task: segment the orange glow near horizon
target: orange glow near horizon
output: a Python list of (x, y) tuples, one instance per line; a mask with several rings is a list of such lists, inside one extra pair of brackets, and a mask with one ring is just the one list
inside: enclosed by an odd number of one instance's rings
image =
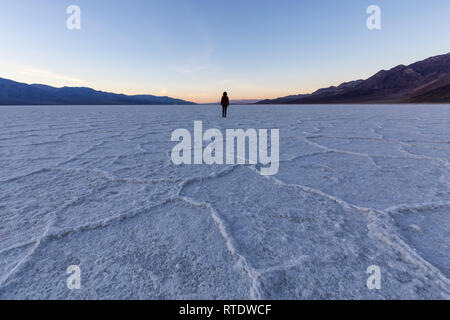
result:
[(180, 99), (200, 104), (211, 103), (218, 103), (222, 96), (223, 91), (227, 91), (228, 94), (231, 100), (257, 100), (259, 101), (267, 99), (274, 99), (290, 95), (305, 94), (309, 94), (320, 88), (297, 89), (291, 90), (277, 90), (279, 91), (272, 90), (271, 94), (267, 94), (267, 90), (262, 90), (260, 95), (254, 90), (248, 93), (240, 91), (236, 92), (227, 88), (219, 89), (214, 94), (208, 93), (192, 93), (178, 92), (169, 90), (163, 94), (156, 91), (152, 92), (150, 89), (148, 92), (139, 92), (132, 90), (118, 90), (114, 88), (104, 89), (100, 90), (116, 93), (120, 93), (128, 95), (143, 95), (147, 94), (161, 96), (167, 96), (173, 98)]
[(139, 81), (123, 83), (119, 83), (115, 80), (102, 77), (94, 80), (85, 80), (74, 77), (69, 77), (59, 73), (52, 72), (42, 68), (33, 68), (8, 64), (1, 64), (2, 70), (0, 77), (14, 81), (29, 84), (42, 84), (57, 87), (88, 87), (95, 90), (119, 94), (134, 95), (144, 95), (167, 96), (173, 98), (201, 104), (208, 103), (217, 103), (220, 101), (223, 91), (227, 91), (231, 100), (258, 100), (273, 99), (290, 95), (303, 94), (307, 94), (327, 85), (326, 83), (314, 83), (315, 87), (310, 84), (307, 89), (304, 83), (299, 82), (295, 85), (279, 82), (274, 88), (269, 85), (252, 83), (250, 82), (242, 83), (238, 81), (229, 83), (228, 85), (221, 84), (213, 85), (208, 82), (206, 88), (200, 89), (188, 82), (185, 86), (179, 83), (173, 88), (166, 86), (158, 86), (158, 82), (152, 83), (142, 83)]

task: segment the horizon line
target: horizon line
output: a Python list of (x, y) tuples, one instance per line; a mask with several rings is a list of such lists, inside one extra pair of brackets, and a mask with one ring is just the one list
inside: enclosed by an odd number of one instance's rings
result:
[[(13, 80), (0, 76), (0, 79), (7, 80), (27, 85), (43, 85), (55, 88), (86, 88), (101, 92), (129, 96), (133, 96), (146, 95), (158, 97), (164, 97), (181, 100), (197, 104), (217, 104), (220, 100), (221, 92), (226, 91), (230, 92), (232, 97), (232, 91), (225, 89), (218, 90), (218, 94), (219, 98), (215, 101), (211, 101), (210, 98), (205, 99), (188, 97), (176, 96), (154, 93), (133, 93), (125, 91), (119, 92), (112, 89), (96, 89), (94, 85), (90, 87), (88, 82), (83, 86), (53, 85), (44, 83), (30, 82), (22, 80)], [(440, 56), (449, 55), (450, 52), (446, 52), (421, 59), (409, 64), (405, 64), (401, 63), (389, 68), (382, 68), (375, 72), (365, 78), (347, 80), (340, 83), (321, 87), (322, 86), (309, 90), (305, 90), (305, 92), (297, 91), (297, 93), (291, 93), (284, 95), (274, 95), (269, 97), (251, 98), (232, 98), (231, 101), (254, 101), (256, 102), (266, 100), (272, 100), (289, 96), (304, 95), (309, 95), (319, 90), (338, 86), (345, 83), (355, 81), (366, 80), (378, 73), (378, 72), (390, 70), (399, 66), (406, 66), (429, 59)]]

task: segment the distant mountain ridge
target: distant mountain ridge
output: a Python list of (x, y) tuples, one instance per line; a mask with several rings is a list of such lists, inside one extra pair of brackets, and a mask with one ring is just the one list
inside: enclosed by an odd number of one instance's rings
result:
[(39, 84), (28, 84), (16, 82), (11, 80), (0, 78), (0, 105), (170, 105), (174, 104), (179, 105), (194, 105), (195, 103), (179, 99), (149, 95), (135, 95), (131, 96), (100, 91), (84, 87), (64, 87), (60, 88)]
[(389, 70), (382, 70), (366, 80), (358, 80), (343, 83), (337, 87), (334, 86), (327, 88), (320, 89), (311, 94), (302, 94), (260, 101), (259, 104), (318, 104), (359, 103), (450, 103), (450, 53), (432, 57), (412, 64), (407, 66), (401, 65), (395, 67)]

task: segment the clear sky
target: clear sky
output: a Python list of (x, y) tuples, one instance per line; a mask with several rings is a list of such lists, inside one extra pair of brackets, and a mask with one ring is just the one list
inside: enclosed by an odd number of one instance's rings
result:
[[(381, 69), (387, 69), (399, 64), (407, 64), (435, 55), (450, 52), (450, 0), (440, 0), (226, 0), (2, 0), (0, 8), (0, 77), (28, 83), (42, 83), (57, 86), (88, 86), (96, 89), (120, 93), (166, 95), (198, 102), (219, 101), (222, 91), (227, 90), (233, 99), (259, 99), (311, 92), (316, 89), (355, 79), (366, 78)], [(377, 4), (381, 9), (382, 29), (370, 31), (366, 28), (367, 6)], [(81, 30), (68, 30), (66, 8), (73, 3), (81, 8)]]

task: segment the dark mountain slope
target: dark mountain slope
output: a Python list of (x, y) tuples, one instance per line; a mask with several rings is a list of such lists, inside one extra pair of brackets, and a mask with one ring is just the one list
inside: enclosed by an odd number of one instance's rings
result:
[(37, 84), (30, 85), (0, 78), (0, 105), (152, 105), (161, 104), (165, 105), (174, 104), (194, 104), (194, 103), (178, 99), (167, 97), (161, 97), (150, 95), (140, 95), (130, 96), (122, 94), (117, 94), (95, 90), (90, 88), (78, 87), (67, 87), (57, 88), (45, 85)]
[(436, 102), (449, 103), (450, 101), (446, 94), (446, 86), (450, 84), (450, 53), (433, 57), (412, 64), (408, 66), (402, 65), (397, 66), (389, 70), (382, 70), (366, 80), (359, 80), (344, 83), (337, 87), (331, 87), (318, 90), (312, 94), (304, 95), (291, 96), (270, 100), (265, 100), (258, 102), (264, 104), (285, 104), (344, 103), (396, 103), (421, 102)]

